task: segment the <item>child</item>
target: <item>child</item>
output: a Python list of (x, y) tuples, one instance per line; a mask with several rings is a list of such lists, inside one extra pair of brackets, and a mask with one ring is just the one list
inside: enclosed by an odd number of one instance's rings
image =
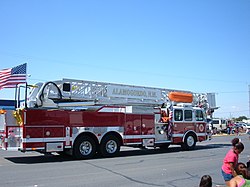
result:
[[(223, 161), (223, 164), (221, 169), (222, 171), (222, 175), (224, 179), (227, 186), (229, 186), (229, 182), (233, 177), (237, 175), (234, 169), (236, 165), (238, 162), (239, 154), (244, 150), (244, 146), (243, 143), (239, 142), (239, 140), (235, 139), (233, 139), (232, 142), (233, 148), (229, 150), (225, 157)], [(238, 143), (235, 142), (237, 142), (238, 140)]]
[(233, 147), (236, 147), (234, 146), (240, 142), (240, 139), (238, 138), (234, 138), (234, 140), (233, 138), (231, 142)]
[(210, 175), (203, 175), (200, 181), (200, 183), (199, 187), (212, 187), (212, 179)]
[(230, 183), (230, 187), (243, 187), (243, 186), (245, 187), (250, 186), (249, 173), (245, 164), (243, 163), (238, 163), (236, 166), (235, 170), (237, 174), (237, 176), (235, 176), (232, 180), (231, 178), (229, 185)]

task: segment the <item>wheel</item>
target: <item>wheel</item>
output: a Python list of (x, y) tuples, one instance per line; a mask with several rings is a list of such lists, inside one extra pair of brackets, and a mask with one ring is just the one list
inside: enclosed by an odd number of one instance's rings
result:
[(120, 142), (118, 138), (112, 135), (107, 135), (109, 136), (105, 136), (101, 142), (100, 147), (100, 152), (102, 156), (106, 157), (110, 157), (115, 156), (119, 153), (120, 149)]
[(181, 146), (183, 150), (190, 150), (194, 149), (194, 148), (196, 145), (196, 140), (193, 134), (187, 134), (185, 138), (184, 142)]
[(74, 144), (73, 151), (73, 156), (77, 159), (84, 159), (91, 158), (95, 155), (96, 151), (96, 144), (94, 140), (91, 137), (87, 136), (82, 136), (78, 138)]

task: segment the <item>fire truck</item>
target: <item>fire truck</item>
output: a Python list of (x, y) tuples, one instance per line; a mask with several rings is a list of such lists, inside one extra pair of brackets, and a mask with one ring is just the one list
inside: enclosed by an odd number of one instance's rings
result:
[[(18, 150), (23, 152), (30, 151), (37, 151), (45, 154), (55, 152), (61, 154), (69, 154), (78, 159), (85, 159), (94, 157), (96, 154), (100, 154), (104, 157), (110, 157), (115, 156), (119, 153), (121, 146), (127, 146), (145, 148), (167, 148), (172, 144), (180, 145), (185, 150), (190, 150), (195, 148), (197, 142), (205, 141), (209, 139), (206, 117), (210, 108), (210, 104), (211, 93), (194, 93), (187, 91), (137, 86), (120, 84), (70, 79), (61, 79), (63, 80), (51, 81), (37, 84), (33, 86), (29, 85), (18, 87), (16, 97), (17, 103), (20, 103), (20, 98), (23, 94), (24, 99), (13, 111), (7, 110), (5, 115), (13, 119), (8, 119), (6, 123), (4, 149), (11, 147), (9, 141), (11, 135), (10, 131), (17, 133), (13, 136), (18, 138)], [(11, 120), (11, 124), (7, 123)]]

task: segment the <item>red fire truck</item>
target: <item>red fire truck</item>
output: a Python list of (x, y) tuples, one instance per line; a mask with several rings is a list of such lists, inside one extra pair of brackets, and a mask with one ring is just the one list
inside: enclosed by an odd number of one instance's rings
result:
[[(171, 144), (178, 144), (185, 150), (195, 149), (196, 142), (206, 141), (209, 137), (207, 130), (206, 112), (210, 109), (209, 104), (210, 94), (201, 94), (184, 91), (158, 88), (135, 86), (101, 82), (67, 79), (63, 79), (57, 81), (41, 83), (37, 83), (28, 94), (29, 85), (25, 85), (24, 103), (14, 111), (8, 111), (5, 113), (12, 113), (12, 124), (6, 125), (6, 132), (10, 132), (10, 128), (20, 135), (14, 137), (19, 137), (19, 150), (23, 152), (30, 151), (36, 151), (44, 153), (56, 152), (60, 154), (68, 153), (77, 159), (91, 158), (98, 153), (105, 157), (110, 157), (118, 154), (121, 146), (166, 148)], [(10, 134), (6, 133), (4, 147), (8, 149)], [(20, 99), (22, 88), (17, 89), (17, 100)]]

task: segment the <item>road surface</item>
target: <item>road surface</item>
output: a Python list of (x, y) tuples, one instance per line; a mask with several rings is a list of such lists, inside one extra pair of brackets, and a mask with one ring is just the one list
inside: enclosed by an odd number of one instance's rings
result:
[[(212, 176), (213, 182), (213, 186), (224, 184), (220, 169), (224, 157), (226, 153), (231, 147), (230, 141), (236, 136), (221, 136), (213, 137), (212, 141), (197, 143), (196, 149), (192, 151), (182, 151), (179, 146), (171, 146), (166, 150), (155, 149), (142, 150), (135, 148), (123, 148), (119, 156), (112, 158), (96, 158), (88, 160), (74, 160), (70, 157), (62, 157), (58, 155), (48, 156), (33, 152), (27, 153), (0, 150), (0, 177), (1, 179), (0, 186), (5, 187), (72, 187), (104, 187), (119, 186), (123, 187), (127, 186), (134, 187), (189, 187), (198, 186), (201, 176), (207, 174)], [(240, 161), (245, 163), (249, 160), (250, 148), (249, 140), (247, 135), (240, 136), (246, 148), (240, 156)]]

